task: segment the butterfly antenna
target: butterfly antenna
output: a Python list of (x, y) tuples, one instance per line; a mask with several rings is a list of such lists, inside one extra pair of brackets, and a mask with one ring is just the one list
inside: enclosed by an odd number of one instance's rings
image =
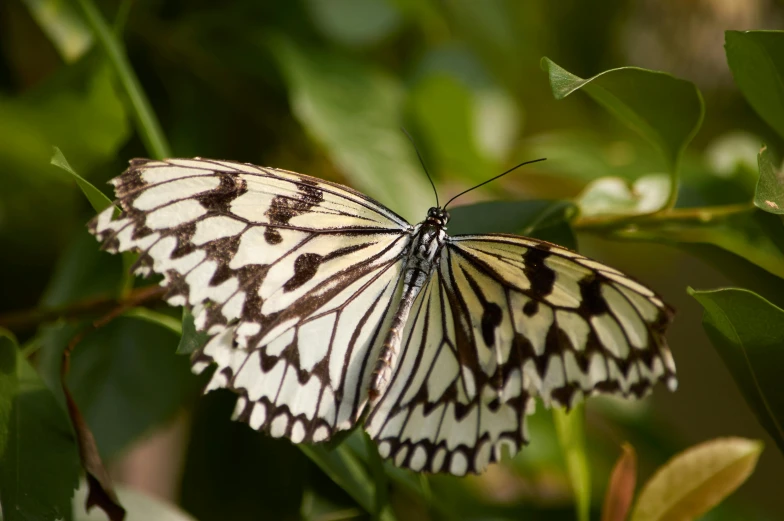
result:
[(401, 127), (402, 132), (404, 133), (412, 144), (415, 150), (419, 160), (433, 189), (435, 195), (436, 201), (436, 206), (439, 207), (438, 194), (434, 183), (427, 169), (423, 159), (412, 137), (404, 127)]
[(539, 158), (541, 159), (532, 160), (521, 163), (498, 175), (462, 192), (461, 192), (453, 197), (444, 205), (444, 209), (453, 201), (459, 197), (486, 184), (487, 184), (525, 165), (543, 161), (547, 158)]

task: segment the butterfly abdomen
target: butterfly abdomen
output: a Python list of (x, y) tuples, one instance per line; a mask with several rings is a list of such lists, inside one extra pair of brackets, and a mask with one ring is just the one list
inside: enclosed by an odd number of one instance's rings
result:
[(447, 238), (446, 234), (441, 224), (429, 220), (424, 222), (415, 229), (408, 252), (404, 268), (403, 287), (403, 294), (399, 305), (386, 336), (378, 359), (371, 377), (369, 392), (370, 403), (374, 403), (387, 387), (391, 378), (399, 350), (404, 328), (415, 299), (429, 278)]

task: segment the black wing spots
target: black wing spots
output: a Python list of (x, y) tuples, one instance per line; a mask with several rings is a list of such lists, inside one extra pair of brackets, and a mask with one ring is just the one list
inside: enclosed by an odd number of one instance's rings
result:
[(141, 239), (155, 232), (143, 223), (144, 222), (139, 221), (139, 222), (134, 223), (134, 227), (131, 236), (131, 240), (136, 240)]
[(210, 212), (216, 215), (231, 215), (230, 206), (233, 201), (248, 191), (247, 182), (236, 173), (217, 172), (215, 173), (220, 179), (218, 187), (196, 196), (195, 199), (206, 209)]
[(238, 270), (229, 269), (229, 264), (236, 254), (238, 250), (240, 241), (240, 235), (222, 238), (211, 241), (202, 247), (206, 252), (206, 258), (217, 262), (218, 266), (209, 284), (212, 286), (218, 285), (237, 273)]
[(123, 197), (128, 194), (137, 192), (146, 186), (147, 184), (142, 178), (141, 174), (142, 172), (139, 168), (148, 160), (140, 160), (136, 159), (131, 161), (131, 166), (117, 178), (113, 182), (115, 189), (116, 196), (119, 198)]
[(578, 383), (571, 382), (561, 387), (551, 390), (550, 395), (552, 399), (566, 408), (567, 412), (571, 409), (573, 396), (578, 392), (583, 392)]
[(211, 301), (206, 301), (204, 304), (205, 321), (203, 330), (208, 331), (213, 326), (217, 324), (222, 325), (228, 324), (228, 319), (223, 314), (220, 305)]
[[(187, 303), (189, 296), (189, 286), (185, 281), (183, 275), (174, 270), (168, 270), (166, 273), (167, 280), (165, 297), (163, 298), (167, 300), (175, 296), (181, 296), (185, 298)], [(139, 260), (140, 261), (146, 257), (140, 257)], [(150, 258), (150, 266), (152, 265), (152, 261)]]
[(522, 256), (524, 266), (523, 270), (531, 285), (530, 290), (535, 299), (543, 298), (552, 292), (556, 278), (556, 272), (544, 263), (545, 259), (553, 255), (549, 251), (549, 249), (541, 248), (528, 248)]
[(269, 208), (265, 213), (269, 220), (270, 224), (277, 225), (288, 225), (291, 218), (306, 213), (313, 207), (321, 203), (324, 199), (322, 191), (315, 186), (307, 184), (297, 184), (298, 192), (297, 197), (278, 195), (273, 198)]
[(327, 261), (332, 260), (339, 257), (349, 255), (356, 252), (366, 248), (375, 243), (369, 241), (368, 243), (358, 244), (344, 247), (333, 251), (324, 256), (324, 260)]
[[(479, 368), (478, 354), (473, 341), (472, 330), (470, 323), (466, 322), (465, 318), (469, 316), (464, 298), (456, 284), (453, 271), (453, 264), (450, 259), (448, 266), (450, 285), (443, 280), (442, 284), (450, 306), (452, 311), (452, 317), (455, 336), (455, 341), (454, 346), (457, 352), (458, 363), (462, 366), (466, 366), (470, 369), (480, 373)], [(446, 280), (446, 275), (441, 277)]]
[(294, 274), (282, 287), (285, 292), (290, 292), (302, 286), (315, 277), (319, 267), (326, 257), (313, 253), (305, 253), (300, 255), (295, 259), (294, 266)]
[(578, 309), (581, 315), (588, 318), (610, 312), (606, 301), (602, 295), (602, 280), (596, 273), (578, 282), (581, 294), (581, 303)]
[(173, 259), (181, 258), (191, 253), (197, 249), (192, 242), (192, 239), (195, 233), (196, 227), (196, 221), (183, 224), (167, 231), (168, 232), (161, 235), (172, 235), (178, 240), (175, 248), (172, 252), (170, 256)]
[(495, 331), (502, 324), (503, 314), (501, 308), (496, 303), (489, 302), (484, 306), (484, 310), (481, 321), (481, 327), (483, 338), (487, 346), (494, 346), (495, 342)]
[(539, 307), (539, 302), (532, 299), (525, 303), (522, 310), (525, 315), (529, 317), (536, 315), (538, 311)]
[(462, 270), (472, 290), (480, 301), (483, 309), (483, 313), (481, 319), (481, 331), (484, 342), (488, 347), (493, 347), (495, 343), (495, 330), (502, 324), (503, 314), (500, 306), (493, 302), (489, 302), (485, 296), (476, 280), (463, 268)]
[(283, 241), (281, 234), (277, 229), (270, 227), (266, 227), (264, 233), (264, 238), (268, 245), (274, 245), (278, 244)]
[(547, 349), (540, 355), (537, 354), (530, 340), (520, 333), (515, 333), (513, 340), (512, 350), (518, 352), (522, 362), (529, 359), (533, 360), (537, 373), (542, 379), (546, 373), (551, 356)]

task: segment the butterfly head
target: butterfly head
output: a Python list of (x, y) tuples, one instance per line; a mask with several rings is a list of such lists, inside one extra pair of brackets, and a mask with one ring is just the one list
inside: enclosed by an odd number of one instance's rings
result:
[(450, 217), (449, 213), (444, 209), (440, 207), (431, 207), (428, 211), (427, 217), (427, 221), (431, 222), (445, 228), (449, 221)]

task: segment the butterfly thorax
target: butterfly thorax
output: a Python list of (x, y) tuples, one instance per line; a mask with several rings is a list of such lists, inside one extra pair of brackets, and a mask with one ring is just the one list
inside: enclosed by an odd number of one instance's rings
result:
[(403, 294), (386, 337), (372, 376), (369, 393), (371, 401), (375, 401), (384, 391), (390, 380), (399, 349), (404, 327), (415, 299), (437, 265), (441, 251), (447, 240), (446, 226), (450, 215), (442, 208), (434, 207), (428, 211), (428, 217), (414, 228), (404, 268), (403, 283)]

